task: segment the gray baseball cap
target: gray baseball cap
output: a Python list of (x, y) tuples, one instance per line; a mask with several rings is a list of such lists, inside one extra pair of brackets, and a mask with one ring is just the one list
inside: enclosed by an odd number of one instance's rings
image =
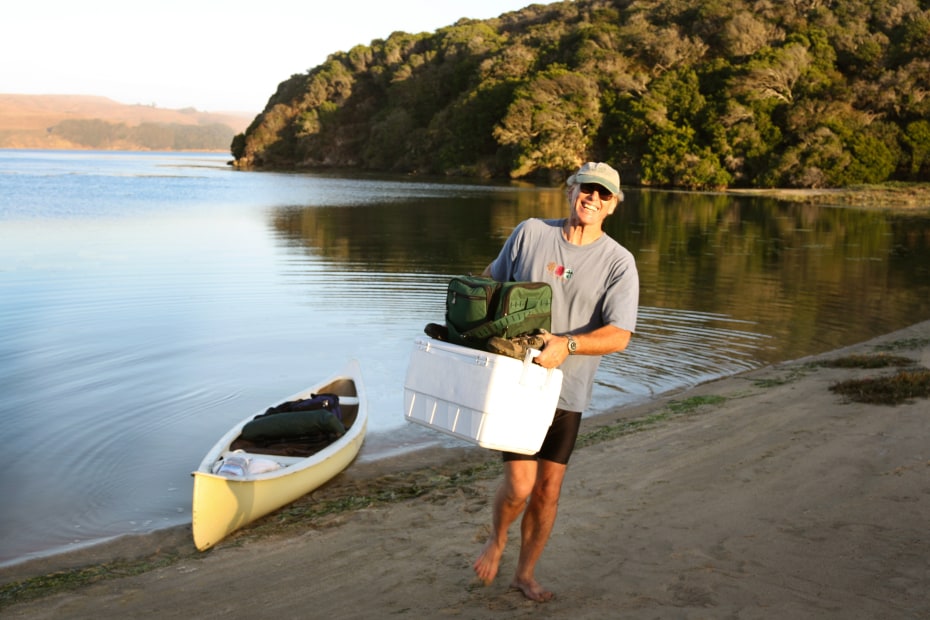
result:
[(613, 168), (608, 164), (600, 162), (589, 162), (582, 165), (578, 171), (567, 180), (568, 185), (587, 183), (595, 183), (601, 185), (612, 193), (618, 196), (618, 200), (623, 200), (623, 195), (620, 189), (620, 177), (618, 171)]

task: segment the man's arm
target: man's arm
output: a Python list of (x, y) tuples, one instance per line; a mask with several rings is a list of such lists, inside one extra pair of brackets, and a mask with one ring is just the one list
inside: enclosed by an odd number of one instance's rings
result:
[[(574, 355), (604, 355), (623, 351), (629, 343), (632, 335), (630, 331), (609, 325), (587, 333), (571, 335), (577, 345)], [(545, 368), (556, 368), (569, 356), (568, 337), (564, 335), (552, 334), (543, 335), (546, 344), (541, 353), (534, 361)]]

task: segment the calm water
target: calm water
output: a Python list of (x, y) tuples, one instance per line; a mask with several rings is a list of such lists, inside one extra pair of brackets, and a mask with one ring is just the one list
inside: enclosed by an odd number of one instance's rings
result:
[[(233, 172), (222, 155), (0, 151), (0, 434), (5, 462), (0, 475), (0, 565), (126, 533), (141, 533), (190, 521), (191, 470), (230, 424), (316, 381), (353, 357), (361, 361), (373, 417), (361, 459), (376, 459), (423, 443), (452, 441), (403, 421), (403, 380), (411, 344), (426, 322), (442, 320), (444, 289), (450, 276), (483, 270), (515, 223), (529, 216), (558, 217), (566, 212), (560, 190), (382, 178)], [(604, 359), (591, 414), (714, 378), (851, 344), (930, 318), (930, 219), (730, 197), (630, 190), (626, 202), (608, 222), (611, 234), (637, 255), (642, 284), (640, 329), (628, 352)]]

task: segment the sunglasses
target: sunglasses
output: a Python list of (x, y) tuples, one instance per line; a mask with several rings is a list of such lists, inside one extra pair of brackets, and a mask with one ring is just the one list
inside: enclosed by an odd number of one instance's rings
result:
[(591, 195), (597, 193), (602, 201), (607, 201), (613, 199), (613, 193), (597, 183), (584, 183), (580, 185), (581, 192)]

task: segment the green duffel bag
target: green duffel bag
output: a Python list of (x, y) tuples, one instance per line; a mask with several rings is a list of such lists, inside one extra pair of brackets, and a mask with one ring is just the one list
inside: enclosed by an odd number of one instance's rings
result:
[(540, 329), (551, 330), (552, 288), (545, 282), (498, 282), (490, 278), (478, 276), (461, 276), (452, 279), (448, 285), (446, 305), (446, 323), (449, 341), (458, 344), (482, 349), (486, 340), (492, 336), (508, 338), (531, 333)]
[(248, 422), (242, 429), (239, 439), (250, 441), (284, 440), (317, 435), (341, 437), (345, 432), (345, 428), (341, 421), (330, 411), (323, 409), (308, 411), (297, 411), (276, 413), (271, 415), (261, 415)]

